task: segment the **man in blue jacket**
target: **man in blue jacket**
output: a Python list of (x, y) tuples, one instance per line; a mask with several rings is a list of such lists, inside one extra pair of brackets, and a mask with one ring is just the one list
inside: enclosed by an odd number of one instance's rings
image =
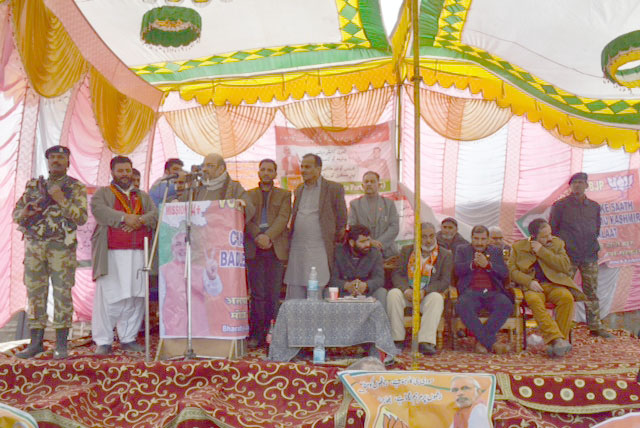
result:
[[(476, 352), (485, 353), (492, 351), (498, 353), (507, 352), (504, 347), (496, 344), (497, 333), (513, 311), (513, 301), (511, 296), (505, 288), (505, 282), (508, 277), (508, 269), (504, 261), (502, 253), (498, 248), (489, 245), (489, 230), (482, 225), (472, 228), (472, 243), (458, 247), (455, 256), (455, 272), (458, 279), (457, 286), (459, 297), (456, 306), (456, 312), (469, 330), (473, 333), (477, 340), (476, 347)], [(489, 312), (489, 317), (484, 325), (480, 320), (478, 314), (483, 308)]]

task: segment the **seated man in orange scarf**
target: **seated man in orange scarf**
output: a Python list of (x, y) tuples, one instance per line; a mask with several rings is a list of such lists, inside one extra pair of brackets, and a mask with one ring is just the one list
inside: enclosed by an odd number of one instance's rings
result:
[[(436, 240), (436, 230), (433, 224), (426, 222), (421, 225), (422, 246), (421, 251), (421, 264), (422, 268), (420, 286), (421, 302), (420, 306), (422, 315), (418, 338), (419, 342), (419, 351), (426, 355), (432, 355), (436, 353), (436, 337), (437, 329), (444, 307), (444, 299), (441, 293), (449, 288), (453, 266), (453, 255), (449, 250), (439, 247)], [(413, 299), (413, 275), (415, 263), (414, 246), (409, 245), (402, 248), (400, 267), (393, 273), (392, 278), (394, 288), (389, 291), (387, 298), (387, 313), (390, 320), (393, 340), (397, 342), (405, 339), (404, 314), (405, 306), (410, 305)]]
[[(551, 228), (546, 220), (539, 218), (532, 221), (528, 227), (530, 238), (518, 241), (513, 245), (508, 264), (512, 280), (523, 287), (525, 300), (531, 309), (534, 317), (538, 324), (546, 344), (548, 344), (547, 352), (548, 356), (563, 356), (571, 350), (571, 345), (567, 340), (572, 324), (574, 312), (574, 299), (579, 301), (587, 299), (572, 279), (571, 270), (571, 262), (565, 250), (564, 242), (551, 234)], [(554, 320), (546, 308), (546, 300), (556, 305)]]

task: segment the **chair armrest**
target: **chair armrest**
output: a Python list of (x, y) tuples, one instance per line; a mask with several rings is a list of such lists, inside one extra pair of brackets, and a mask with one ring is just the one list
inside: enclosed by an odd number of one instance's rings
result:
[(514, 297), (516, 301), (522, 301), (524, 297), (523, 298), (523, 293), (521, 289), (517, 287), (514, 287), (513, 290)]

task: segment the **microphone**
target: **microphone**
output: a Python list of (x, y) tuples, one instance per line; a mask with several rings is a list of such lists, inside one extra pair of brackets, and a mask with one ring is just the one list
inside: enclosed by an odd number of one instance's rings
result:
[(204, 175), (202, 171), (195, 171), (197, 172), (193, 172), (186, 174), (186, 180), (189, 181), (199, 180), (203, 178)]
[(171, 174), (167, 176), (160, 179), (160, 182), (169, 181), (176, 179), (180, 175), (176, 174)]

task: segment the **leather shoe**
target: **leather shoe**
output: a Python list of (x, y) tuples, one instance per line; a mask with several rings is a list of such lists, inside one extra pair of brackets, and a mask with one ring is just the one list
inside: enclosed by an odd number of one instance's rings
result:
[(563, 339), (556, 339), (553, 343), (553, 352), (555, 356), (561, 357), (565, 355), (571, 351), (572, 347), (572, 345), (567, 341)]
[(476, 341), (475, 348), (475, 352), (477, 353), (484, 354), (488, 354), (489, 351), (488, 351), (486, 347), (483, 346), (480, 342)]
[(121, 344), (121, 348), (123, 351), (134, 352), (144, 352), (145, 349), (143, 345), (138, 344), (137, 342), (133, 341), (134, 342), (122, 343)]
[(493, 347), (492, 348), (493, 353), (500, 355), (506, 354), (510, 352), (510, 347), (508, 344), (502, 343), (494, 343)]
[(601, 328), (594, 330), (590, 330), (590, 334), (593, 336), (601, 337), (607, 339), (611, 339), (615, 337), (614, 335), (603, 328)]
[(112, 346), (110, 345), (100, 345), (96, 347), (95, 355), (110, 355), (112, 352)]
[(436, 347), (433, 344), (429, 343), (419, 343), (419, 352), (425, 355), (433, 355), (437, 353)]
[(397, 346), (395, 347), (401, 350), (404, 348), (404, 341), (394, 341), (394, 345)]

